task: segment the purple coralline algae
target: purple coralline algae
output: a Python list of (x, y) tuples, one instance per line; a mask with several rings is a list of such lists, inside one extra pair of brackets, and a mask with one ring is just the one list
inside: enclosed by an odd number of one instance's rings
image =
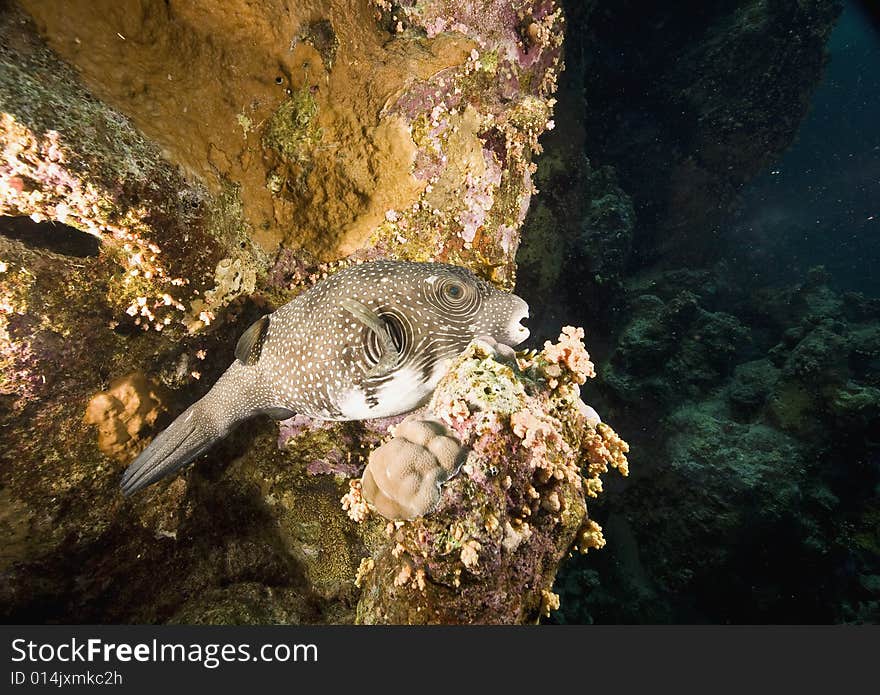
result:
[(390, 210), (372, 238), (394, 254), (412, 256), (414, 237), (416, 255), (427, 253), (434, 259), (465, 264), (486, 274), (501, 286), (512, 287), (515, 275), (514, 259), (519, 240), (517, 233), (534, 190), (532, 155), (542, 151), (537, 136), (553, 127), (552, 112), (558, 72), (562, 69), (561, 54), (563, 16), (554, 3), (533, 0), (452, 3), (442, 0), (413, 3), (378, 2), (401, 34), (419, 27), (432, 39), (447, 34), (460, 34), (474, 43), (463, 64), (442, 69), (426, 79), (416, 80), (384, 108), (387, 116), (403, 118), (417, 147), (412, 175), (424, 184), (418, 200), (404, 210)]

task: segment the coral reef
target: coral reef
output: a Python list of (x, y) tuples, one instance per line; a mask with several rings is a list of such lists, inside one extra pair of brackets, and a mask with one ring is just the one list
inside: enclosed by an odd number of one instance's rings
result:
[[(200, 319), (193, 303), (214, 287), (213, 271), (224, 258), (249, 254), (249, 243), (232, 217), (227, 199), (185, 179), (125, 117), (102, 103), (80, 84), (75, 72), (44, 47), (26, 16), (7, 2), (0, 10), (0, 318), (0, 424), (4, 433), (0, 456), (0, 484), (11, 541), (4, 552), (0, 616), (11, 621), (151, 621), (167, 619), (175, 608), (151, 577), (158, 563), (179, 568), (166, 574), (171, 585), (182, 587), (173, 601), (188, 600), (187, 580), (198, 590), (218, 581), (209, 568), (224, 566), (217, 553), (206, 552), (202, 562), (183, 548), (169, 561), (168, 545), (179, 529), (185, 488), (170, 489), (166, 502), (132, 509), (118, 497), (119, 458), (136, 452), (159, 421), (161, 411), (177, 409), (189, 389), (199, 390), (198, 376), (215, 368), (203, 359), (223, 354), (217, 345), (228, 344), (237, 328), (232, 311), (229, 328), (190, 337), (186, 323)], [(141, 376), (127, 378), (135, 368)]]
[[(706, 278), (705, 274), (684, 272), (679, 285), (672, 293), (666, 294), (661, 282), (648, 281), (645, 287), (630, 287), (631, 296), (626, 313), (630, 318), (619, 334), (614, 352), (603, 370), (603, 377), (618, 397), (630, 403), (649, 397), (659, 408), (664, 409), (685, 397), (699, 393), (708, 386), (719, 383), (727, 374), (747, 347), (750, 339), (749, 329), (734, 316), (725, 312), (707, 310), (690, 289), (678, 289)], [(655, 370), (658, 363), (666, 364), (660, 375)]]
[[(740, 188), (792, 142), (825, 62), (825, 44), (841, 4), (835, 0), (741, 0), (719, 3), (567, 2), (565, 19), (550, 0), (324, 0), (302, 3), (23, 0), (0, 4), (0, 525), (0, 619), (17, 622), (693, 622), (877, 621), (880, 602), (880, 482), (876, 433), (880, 427), (880, 307), (874, 299), (839, 292), (820, 269), (790, 286), (757, 286), (753, 268), (715, 262), (743, 240), (723, 228)], [(576, 391), (593, 371), (575, 330), (536, 353), (509, 355), (496, 346), (473, 343), (418, 418), (439, 418), (468, 455), (460, 470), (437, 487), (429, 476), (412, 519), (387, 522), (368, 481), (350, 481), (400, 445), (401, 419), (356, 423), (254, 421), (231, 435), (186, 474), (127, 501), (118, 495), (119, 468), (163, 423), (201, 395), (231, 360), (236, 337), (252, 322), (342, 265), (379, 257), (459, 262), (504, 289), (516, 285), (533, 307), (532, 335), (554, 337), (559, 324), (589, 325), (599, 374), (588, 399), (631, 439), (638, 456), (632, 477), (601, 479), (608, 466), (626, 470), (625, 446)], [(569, 548), (600, 548), (607, 538), (614, 551), (567, 558)]]
[(392, 254), (412, 255), (411, 236), (428, 237), (417, 245), (435, 251), (439, 259), (480, 268), (505, 287), (513, 287), (513, 262), (518, 244), (517, 230), (522, 223), (533, 191), (531, 153), (541, 151), (537, 136), (553, 127), (552, 112), (557, 73), (561, 66), (562, 14), (551, 2), (529, 2), (451, 3), (441, 1), (394, 5), (389, 9), (403, 34), (415, 28), (423, 29), (430, 39), (460, 31), (474, 42), (463, 65), (453, 69), (441, 70), (414, 85), (387, 108), (408, 125), (416, 145), (413, 174), (423, 185), (421, 197), (411, 205), (390, 210), (373, 240), (387, 245)]
[[(555, 76), (560, 69), (562, 16), (552, 2), (498, 0), (467, 8), (433, 0), (403, 8), (353, 0), (330, 0), (305, 6), (192, 3), (24, 2), (0, 6), (0, 424), (4, 430), (0, 490), (10, 541), (3, 550), (0, 614), (4, 620), (70, 622), (257, 621), (342, 622), (354, 620), (356, 569), (374, 529), (368, 524), (356, 530), (336, 502), (394, 422), (333, 424), (283, 423), (280, 451), (268, 423), (255, 422), (212, 451), (194, 472), (130, 501), (118, 496), (119, 461), (138, 451), (163, 422), (200, 396), (231, 360), (236, 336), (253, 321), (345, 263), (378, 256), (447, 260), (466, 265), (500, 286), (512, 287), (519, 228), (532, 194), (530, 159), (552, 117)], [(163, 567), (164, 587), (154, 581), (156, 567)]]
[[(427, 407), (468, 451), (460, 472), (443, 483), (438, 505), (425, 516), (387, 524), (383, 541), (362, 564), (357, 578), (362, 590), (357, 619), (364, 623), (530, 623), (559, 606), (558, 597), (549, 590), (560, 561), (574, 545), (583, 552), (605, 545), (600, 527), (587, 516), (586, 500), (602, 491), (601, 476), (612, 467), (627, 475), (626, 444), (580, 400), (580, 385), (595, 374), (578, 330), (566, 328), (556, 344), (547, 343), (542, 351), (512, 359), (496, 352), (490, 344), (476, 340), (453, 364)], [(365, 473), (362, 487), (355, 481), (343, 501), (353, 519), (364, 520), (370, 477)], [(390, 447), (402, 436), (424, 438), (425, 432), (415, 432), (400, 425)]]
[(94, 266), (108, 305), (116, 312), (115, 320), (158, 330), (200, 315), (189, 305), (201, 291), (212, 288), (210, 271), (224, 255), (240, 253), (246, 239), (239, 234), (219, 235), (210, 218), (221, 214), (222, 202), (211, 198), (201, 185), (187, 183), (175, 168), (163, 160), (158, 148), (143, 137), (125, 117), (105, 106), (79, 85), (74, 74), (26, 30), (27, 22), (11, 9), (3, 14), (4, 46), (0, 55), (4, 70), (0, 71), (0, 143), (4, 149), (0, 169), (0, 216), (27, 216), (35, 222), (49, 221), (72, 226), (98, 238), (103, 262)]
[[(613, 331), (625, 304), (622, 282), (635, 271), (655, 264), (664, 269), (710, 263), (738, 245), (737, 238), (722, 238), (719, 230), (744, 185), (791, 144), (825, 64), (825, 44), (841, 8), (837, 0), (767, 3), (762, 0), (709, 4), (692, 1), (671, 5), (647, 4), (634, 0), (616, 2), (565, 2), (567, 17), (566, 70), (560, 78), (554, 130), (542, 139), (545, 150), (534, 178), (541, 193), (524, 224), (518, 261), (522, 279), (518, 289), (525, 296), (548, 306), (546, 335), (575, 311), (582, 322), (606, 332)], [(558, 282), (575, 276), (578, 282)]]
[(626, 0), (620, 3), (588, 2), (572, 32), (582, 45), (569, 50), (583, 61), (581, 88), (589, 101), (580, 114), (585, 132), (585, 151), (594, 162), (613, 166), (634, 204), (637, 221), (633, 257), (642, 265), (654, 262), (694, 264), (716, 261), (727, 248), (720, 228), (742, 186), (777, 157), (790, 144), (805, 114), (826, 60), (825, 45), (843, 4), (836, 0), (779, 1), (747, 0), (706, 4), (695, 0), (669, 5)]
[[(624, 490), (612, 490), (606, 531), (617, 552), (614, 562), (564, 565), (556, 590), (563, 597), (557, 621), (685, 621), (737, 622), (865, 619), (877, 598), (869, 589), (880, 558), (865, 542), (876, 529), (870, 511), (877, 492), (876, 442), (870, 434), (880, 426), (877, 356), (880, 307), (859, 295), (834, 293), (821, 269), (815, 269), (803, 283), (794, 287), (750, 290), (722, 267), (703, 273), (675, 271), (632, 283), (633, 305), (651, 307), (651, 312), (636, 312), (619, 333), (615, 350), (601, 369), (599, 385), (608, 412), (629, 429), (648, 412), (661, 413), (634, 439), (637, 451), (655, 442), (651, 460), (638, 460), (638, 474)], [(684, 295), (687, 312), (667, 311)], [(603, 520), (603, 505), (595, 513)], [(744, 333), (745, 321), (754, 328)]]
[[(423, 260), (426, 256), (471, 266), (511, 287), (518, 229), (532, 193), (530, 154), (540, 149), (536, 138), (550, 125), (556, 74), (561, 68), (562, 17), (552, 2), (500, 0), (466, 4), (432, 0), (413, 4), (326, 0), (314, 7), (271, 2), (259, 9), (238, 2), (234, 11), (201, 4), (151, 2), (139, 10), (107, 2), (22, 2), (53, 49), (75, 66), (98, 96), (128, 117), (174, 161), (197, 175), (215, 192), (229, 183), (237, 189), (250, 236), (268, 253), (281, 244), (328, 262), (373, 245), (387, 255)], [(75, 23), (77, 37), (67, 31)]]
[[(746, 241), (730, 221), (739, 190), (758, 172), (771, 166), (795, 137), (826, 62), (826, 43), (842, 4), (833, 0), (765, 3), (746, 1), (731, 3), (568, 3), (567, 68), (560, 81), (554, 131), (546, 138), (535, 179), (545, 195), (538, 199), (523, 227), (519, 292), (544, 299), (543, 318), (532, 334), (549, 336), (551, 323), (561, 315), (598, 329), (599, 379), (590, 400), (628, 434), (638, 457), (633, 478), (614, 485), (590, 508), (616, 552), (563, 563), (554, 589), (562, 598), (551, 622), (823, 622), (876, 619), (877, 533), (877, 300), (837, 291), (825, 273), (814, 270), (792, 287), (776, 267), (761, 267), (765, 238), (778, 233), (772, 223)], [(797, 246), (789, 239), (779, 258), (795, 255)], [(837, 244), (828, 228), (822, 243)], [(749, 242), (757, 247), (752, 255), (741, 251)], [(589, 276), (599, 267), (603, 282)]]

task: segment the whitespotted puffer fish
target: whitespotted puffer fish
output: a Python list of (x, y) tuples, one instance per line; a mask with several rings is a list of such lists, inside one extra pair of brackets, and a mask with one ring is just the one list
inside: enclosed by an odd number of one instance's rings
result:
[(518, 296), (495, 289), (465, 268), (446, 264), (397, 261), (376, 261), (348, 267), (326, 278), (273, 313), (260, 318), (238, 340), (233, 363), (204, 397), (188, 408), (129, 465), (122, 478), (122, 491), (128, 496), (193, 461), (240, 422), (262, 412), (280, 420), (299, 414), (322, 420), (357, 420), (397, 416), (425, 404), (453, 360), (475, 337), (488, 337), (511, 348), (528, 338), (529, 332), (520, 322), (528, 316), (528, 304)]

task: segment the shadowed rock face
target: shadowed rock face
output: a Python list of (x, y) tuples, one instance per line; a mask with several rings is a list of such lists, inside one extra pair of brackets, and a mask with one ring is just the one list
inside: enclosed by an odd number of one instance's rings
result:
[(67, 256), (86, 257), (98, 256), (100, 248), (100, 240), (74, 227), (60, 223), (50, 222), (35, 222), (27, 217), (2, 217), (0, 221), (0, 235), (19, 241), (33, 248), (41, 248), (51, 252)]
[(675, 262), (701, 263), (719, 257), (718, 230), (742, 186), (775, 159), (790, 144), (805, 114), (826, 60), (825, 45), (843, 4), (836, 0), (812, 0), (805, 2), (749, 0), (706, 3), (691, 1), (664, 6), (629, 0), (607, 9), (601, 2), (587, 18), (581, 51), (584, 68), (583, 87), (591, 105), (583, 111), (587, 153), (597, 164), (613, 164), (635, 203), (637, 218), (636, 262), (642, 266), (660, 258)]
[[(568, 2), (566, 70), (561, 79), (555, 129), (543, 139), (546, 148), (535, 182), (544, 195), (537, 197), (523, 231), (521, 292), (530, 298), (563, 295), (569, 301), (560, 313), (577, 306), (592, 327), (620, 320), (622, 311), (619, 292), (626, 277), (640, 270), (700, 265), (718, 260), (738, 240), (721, 238), (720, 231), (744, 185), (781, 155), (794, 138), (822, 74), (826, 58), (825, 45), (842, 7), (838, 0), (799, 2), (727, 1), (662, 4), (628, 0), (624, 2)], [(551, 335), (559, 318), (550, 319), (547, 334)]]

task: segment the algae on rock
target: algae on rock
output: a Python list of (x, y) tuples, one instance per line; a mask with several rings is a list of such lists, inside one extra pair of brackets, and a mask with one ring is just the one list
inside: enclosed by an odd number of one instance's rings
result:
[[(627, 475), (626, 446), (606, 424), (596, 422), (580, 398), (580, 385), (595, 372), (580, 339), (583, 333), (567, 326), (556, 345), (548, 342), (541, 353), (504, 358), (488, 344), (476, 340), (456, 359), (426, 408), (431, 417), (439, 417), (469, 451), (462, 469), (443, 485), (439, 506), (423, 518), (387, 523), (385, 536), (362, 563), (357, 578), (362, 591), (358, 609), (359, 623), (533, 623), (559, 606), (558, 597), (550, 591), (560, 562), (574, 546), (584, 552), (605, 545), (600, 527), (587, 516), (586, 499), (602, 493), (601, 475), (612, 467)], [(353, 518), (362, 519), (365, 513), (356, 484), (344, 500)]]

